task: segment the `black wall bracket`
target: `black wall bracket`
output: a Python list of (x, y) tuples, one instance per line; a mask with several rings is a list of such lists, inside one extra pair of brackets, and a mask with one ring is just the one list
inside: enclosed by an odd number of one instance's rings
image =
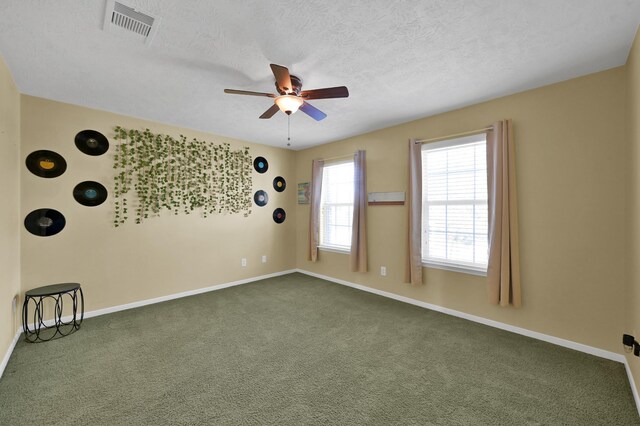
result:
[(631, 352), (633, 350), (634, 355), (640, 357), (640, 343), (636, 341), (634, 336), (627, 334), (623, 334), (623, 337), (622, 342), (625, 347), (625, 351), (627, 352)]

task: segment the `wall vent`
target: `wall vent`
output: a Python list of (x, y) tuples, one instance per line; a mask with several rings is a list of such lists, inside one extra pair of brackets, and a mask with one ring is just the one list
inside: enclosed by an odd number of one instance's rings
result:
[(147, 45), (149, 45), (155, 36), (160, 19), (145, 12), (140, 11), (114, 0), (107, 0), (106, 5), (103, 30), (119, 34), (128, 38), (137, 40)]

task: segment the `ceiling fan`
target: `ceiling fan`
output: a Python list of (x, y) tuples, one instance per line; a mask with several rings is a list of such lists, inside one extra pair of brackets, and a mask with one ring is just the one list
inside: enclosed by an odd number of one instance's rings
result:
[(302, 80), (298, 77), (294, 75), (290, 75), (289, 71), (286, 67), (274, 64), (269, 65), (276, 79), (275, 85), (279, 95), (269, 93), (248, 91), (231, 89), (224, 89), (224, 93), (267, 97), (274, 98), (274, 104), (258, 118), (265, 119), (269, 119), (279, 110), (283, 111), (285, 114), (290, 115), (299, 109), (317, 121), (324, 119), (327, 115), (307, 102), (305, 101), (316, 99), (345, 98), (349, 96), (348, 88), (344, 86), (301, 91), (302, 87)]

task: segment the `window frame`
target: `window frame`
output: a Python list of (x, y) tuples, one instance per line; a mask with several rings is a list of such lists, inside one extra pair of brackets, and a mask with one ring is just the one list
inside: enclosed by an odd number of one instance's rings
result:
[[(423, 249), (425, 244), (421, 243), (421, 262), (423, 267), (438, 269), (480, 276), (487, 276), (488, 258), (486, 267), (480, 267), (460, 261), (439, 261), (432, 259), (428, 259), (424, 257)], [(486, 133), (478, 133), (478, 134), (461, 137), (447, 139), (424, 144), (421, 149), (421, 157), (423, 154), (424, 150), (432, 150), (450, 148), (476, 143), (484, 141), (486, 148)], [(425, 239), (429, 229), (425, 226), (425, 216), (424, 212), (425, 202), (423, 198), (421, 208), (421, 234)], [(422, 164), (421, 176), (424, 179), (425, 166)], [(449, 205), (446, 201), (443, 205)], [(487, 241), (488, 239), (488, 228), (487, 230)], [(487, 198), (487, 208), (488, 206), (488, 196)], [(470, 203), (464, 203), (465, 206)]]
[[(325, 162), (323, 167), (322, 186), (320, 205), (320, 210), (318, 218), (319, 222), (319, 228), (318, 249), (325, 251), (346, 254), (350, 254), (352, 248), (350, 239), (349, 243), (349, 247), (325, 244), (324, 245), (322, 239), (323, 233), (323, 198), (326, 193), (324, 189), (324, 173), (327, 167), (337, 166), (339, 165), (351, 163), (355, 169), (355, 162), (353, 157), (347, 157)], [(353, 223), (353, 208), (356, 201), (352, 198), (351, 207), (351, 222), (349, 226), (352, 231)], [(355, 185), (355, 181), (353, 181), (353, 185)], [(353, 197), (353, 190), (352, 195)]]

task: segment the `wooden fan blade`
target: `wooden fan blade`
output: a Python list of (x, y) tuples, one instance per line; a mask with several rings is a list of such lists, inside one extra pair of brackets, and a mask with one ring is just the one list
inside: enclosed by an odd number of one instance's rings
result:
[(270, 93), (258, 92), (240, 90), (232, 89), (224, 89), (224, 93), (233, 94), (245, 95), (258, 96), (262, 96), (266, 97), (275, 98), (275, 95)]
[(307, 100), (318, 99), (341, 98), (345, 98), (349, 96), (349, 93), (347, 87), (343, 86), (336, 87), (319, 89), (301, 91), (300, 96)]
[(292, 85), (289, 70), (285, 67), (275, 64), (270, 64), (270, 66), (280, 89), (281, 90), (287, 93), (293, 92)]
[(306, 102), (303, 102), (302, 107), (301, 105), (299, 109), (317, 121), (320, 121), (324, 119), (327, 115), (323, 112)]
[(279, 111), (279, 109), (278, 105), (274, 104), (258, 118), (263, 119), (268, 119), (272, 117), (273, 115)]

